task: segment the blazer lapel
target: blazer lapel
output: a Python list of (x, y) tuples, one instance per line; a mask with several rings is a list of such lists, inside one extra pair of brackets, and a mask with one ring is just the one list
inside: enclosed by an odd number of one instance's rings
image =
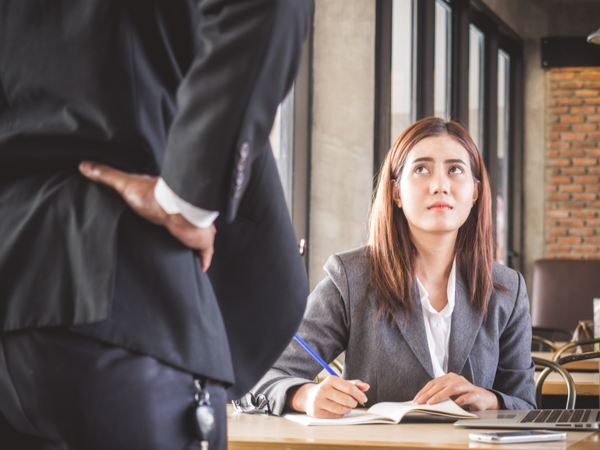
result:
[(471, 304), (468, 297), (468, 291), (459, 273), (457, 271), (456, 282), (455, 305), (452, 315), (449, 345), (449, 350), (448, 373), (452, 372), (458, 374), (460, 374), (471, 351), (476, 337), (479, 332), (483, 318), (477, 307)]
[(421, 364), (430, 376), (434, 378), (433, 370), (424, 321), (420, 296), (416, 284), (411, 291), (411, 296), (414, 307), (414, 311), (413, 315), (397, 315), (395, 320), (402, 333), (405, 340)]

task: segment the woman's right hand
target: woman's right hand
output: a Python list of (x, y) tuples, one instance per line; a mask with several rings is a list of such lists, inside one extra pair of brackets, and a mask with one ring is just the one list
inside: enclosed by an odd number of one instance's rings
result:
[(319, 418), (339, 418), (347, 414), (360, 403), (364, 404), (368, 400), (364, 392), (368, 390), (370, 386), (366, 383), (359, 380), (345, 380), (339, 377), (333, 376), (328, 376), (320, 384), (309, 383), (290, 389), (287, 393), (286, 406), (297, 411), (306, 412), (310, 417)]

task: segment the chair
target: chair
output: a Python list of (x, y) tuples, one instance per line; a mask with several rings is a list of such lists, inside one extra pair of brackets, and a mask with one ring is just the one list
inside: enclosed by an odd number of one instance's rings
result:
[(555, 352), (559, 348), (555, 341), (561, 342), (568, 341), (573, 337), (573, 331), (558, 328), (546, 327), (532, 326), (532, 343), (531, 352)]
[(555, 352), (559, 349), (556, 344), (550, 340), (535, 334), (532, 334), (532, 344), (531, 351), (543, 352), (548, 351)]
[[(339, 361), (340, 357), (338, 357), (330, 363), (330, 366), (333, 366), (333, 368), (337, 369), (340, 375), (340, 377), (343, 372), (343, 362)], [(314, 381), (318, 383), (320, 382), (318, 375), (317, 375), (313, 381)]]
[(538, 408), (541, 409), (542, 399), (542, 390), (544, 381), (552, 370), (558, 372), (564, 379), (567, 385), (567, 396), (566, 409), (574, 409), (576, 398), (576, 391), (575, 384), (571, 376), (566, 369), (563, 368), (559, 363), (541, 358), (533, 357), (533, 361), (536, 366), (543, 366), (545, 368), (536, 381), (535, 392), (536, 403)]
[(331, 365), (333, 365), (340, 373), (341, 375), (343, 372), (343, 365), (338, 359), (334, 359), (336, 360), (332, 361)]
[[(562, 357), (563, 353), (570, 348), (576, 347), (582, 345), (586, 345), (591, 344), (600, 343), (600, 338), (595, 338), (593, 339), (583, 340), (570, 342), (557, 349), (553, 357), (553, 361), (563, 364), (569, 362), (582, 360), (596, 358), (600, 357), (600, 352), (593, 352), (581, 353)], [(595, 354), (599, 354), (595, 356), (585, 357), (567, 360), (571, 356), (577, 356)], [(563, 360), (565, 362), (558, 362)]]
[(596, 343), (600, 342), (600, 338), (590, 340), (580, 341), (570, 343), (562, 347), (555, 355), (553, 361), (549, 361), (542, 358), (533, 358), (534, 364), (546, 367), (540, 374), (536, 382), (536, 402), (540, 408), (542, 396), (542, 387), (543, 383), (552, 370), (556, 370), (562, 375), (566, 382), (568, 391), (567, 398), (567, 405), (566, 409), (573, 409), (576, 401), (576, 387), (570, 375), (563, 365), (571, 362), (580, 361), (589, 359), (600, 358), (600, 351), (575, 354), (571, 354), (560, 358), (563, 351), (573, 346)]
[(600, 260), (569, 260), (553, 259), (551, 260), (538, 260), (534, 264), (531, 306), (532, 326), (537, 327), (542, 327), (567, 330), (576, 328), (580, 320), (593, 320), (593, 299), (600, 296)]

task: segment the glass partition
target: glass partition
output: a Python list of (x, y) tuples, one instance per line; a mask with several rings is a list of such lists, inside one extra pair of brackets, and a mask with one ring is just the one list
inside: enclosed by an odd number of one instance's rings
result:
[(293, 174), (294, 148), (293, 144), (294, 122), (294, 88), (292, 88), (282, 103), (279, 105), (271, 132), (269, 138), (273, 153), (277, 166), (290, 216), (292, 211), (293, 193)]
[(499, 49), (498, 56), (498, 93), (497, 106), (498, 128), (497, 156), (498, 160), (498, 174), (496, 224), (496, 261), (503, 264), (508, 264), (508, 256), (507, 252), (508, 246), (508, 212), (510, 209), (508, 193), (509, 179), (509, 150), (508, 146), (509, 140), (508, 106), (509, 98), (509, 72), (510, 58), (508, 54)]
[(391, 55), (391, 115), (390, 142), (393, 144), (403, 131), (413, 122), (412, 113), (412, 66), (413, 26), (412, 22), (413, 12), (413, 0), (392, 0), (392, 32)]
[(481, 153), (483, 151), (482, 146), (483, 142), (482, 135), (483, 128), (482, 124), (483, 116), (483, 63), (484, 41), (484, 34), (475, 26), (471, 24), (469, 31), (469, 85), (468, 102), (469, 108), (468, 123), (470, 135)]

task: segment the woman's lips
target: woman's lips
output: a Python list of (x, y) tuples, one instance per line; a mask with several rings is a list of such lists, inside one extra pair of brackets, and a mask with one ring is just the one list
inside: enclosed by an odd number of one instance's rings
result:
[(436, 202), (427, 208), (431, 211), (442, 211), (451, 210), (452, 206), (444, 202)]

